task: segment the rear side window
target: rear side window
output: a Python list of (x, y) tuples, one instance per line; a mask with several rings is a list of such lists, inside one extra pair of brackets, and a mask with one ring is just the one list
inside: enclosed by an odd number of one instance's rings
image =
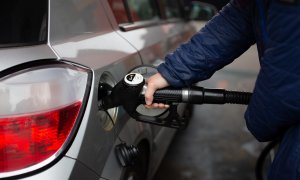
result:
[(0, 11), (0, 22), (1, 26), (0, 31), (0, 47), (18, 46), (45, 43), (47, 39), (47, 0), (7, 0), (1, 2)]
[(181, 16), (179, 2), (175, 0), (162, 0), (165, 11), (165, 15), (167, 19), (176, 18), (180, 18)]
[(112, 10), (119, 25), (120, 24), (131, 23), (135, 22), (151, 20), (160, 18), (159, 17), (159, 10), (158, 8), (155, 0), (109, 0), (109, 3)]
[(127, 0), (128, 7), (130, 12), (130, 16), (131, 16), (133, 22), (140, 21), (150, 20), (154, 19), (159, 18), (159, 16), (158, 9), (154, 0)]
[(109, 0), (109, 3), (112, 10), (113, 11), (118, 24), (128, 23), (129, 21), (126, 10), (125, 5), (123, 0)]

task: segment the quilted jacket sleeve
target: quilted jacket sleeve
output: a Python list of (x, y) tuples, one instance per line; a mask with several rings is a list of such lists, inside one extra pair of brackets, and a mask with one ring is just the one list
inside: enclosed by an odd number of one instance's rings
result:
[(229, 3), (197, 33), (193, 36), (189, 42), (183, 44), (172, 53), (167, 55), (165, 59), (165, 63), (161, 64), (158, 68), (158, 70), (167, 81), (173, 86), (177, 87), (188, 86), (196, 82), (210, 78), (214, 72), (220, 69), (231, 62), (249, 48), (253, 44), (255, 43), (255, 40), (252, 22), (253, 4), (253, 0), (233, 0)]

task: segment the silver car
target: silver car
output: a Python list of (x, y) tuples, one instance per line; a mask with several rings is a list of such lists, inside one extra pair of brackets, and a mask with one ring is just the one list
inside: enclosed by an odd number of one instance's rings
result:
[[(1, 24), (0, 33), (0, 172), (0, 178), (17, 179), (57, 180), (66, 179), (113, 179), (152, 179), (176, 131), (172, 129), (138, 122), (130, 117), (122, 107), (110, 109), (106, 112), (99, 110), (98, 104), (102, 97), (106, 95), (105, 87), (100, 89), (99, 84), (108, 84), (111, 88), (136, 66), (144, 64), (157, 65), (162, 62), (165, 55), (190, 37), (195, 31), (194, 26), (188, 21), (184, 19), (183, 6), (180, 1), (167, 0), (28, 0), (12, 0), (1, 2), (0, 20)], [(116, 156), (116, 149), (126, 151), (120, 157)], [(129, 162), (121, 162), (123, 157)], [(133, 155), (134, 163), (130, 161)]]

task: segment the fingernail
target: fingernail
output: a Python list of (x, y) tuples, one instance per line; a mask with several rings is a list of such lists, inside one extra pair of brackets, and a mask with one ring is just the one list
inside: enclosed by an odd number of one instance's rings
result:
[(147, 106), (148, 105), (151, 105), (151, 102), (150, 101), (146, 101)]

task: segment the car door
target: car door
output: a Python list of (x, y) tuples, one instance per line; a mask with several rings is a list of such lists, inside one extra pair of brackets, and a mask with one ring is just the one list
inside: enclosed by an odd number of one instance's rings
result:
[[(169, 52), (173, 50), (181, 43), (186, 41), (195, 31), (194, 26), (183, 20), (183, 16), (179, 1), (169, 0), (158, 1), (152, 0), (109, 0), (107, 4), (111, 9), (108, 13), (113, 27), (119, 35), (125, 39), (136, 48), (140, 55), (144, 64), (154, 65), (156, 66), (163, 62), (164, 56)], [(171, 139), (176, 131), (173, 129), (152, 125), (151, 127), (154, 138), (154, 145), (156, 148), (151, 158), (151, 165), (158, 164), (166, 151)], [(155, 171), (156, 166), (150, 167), (150, 171)]]

